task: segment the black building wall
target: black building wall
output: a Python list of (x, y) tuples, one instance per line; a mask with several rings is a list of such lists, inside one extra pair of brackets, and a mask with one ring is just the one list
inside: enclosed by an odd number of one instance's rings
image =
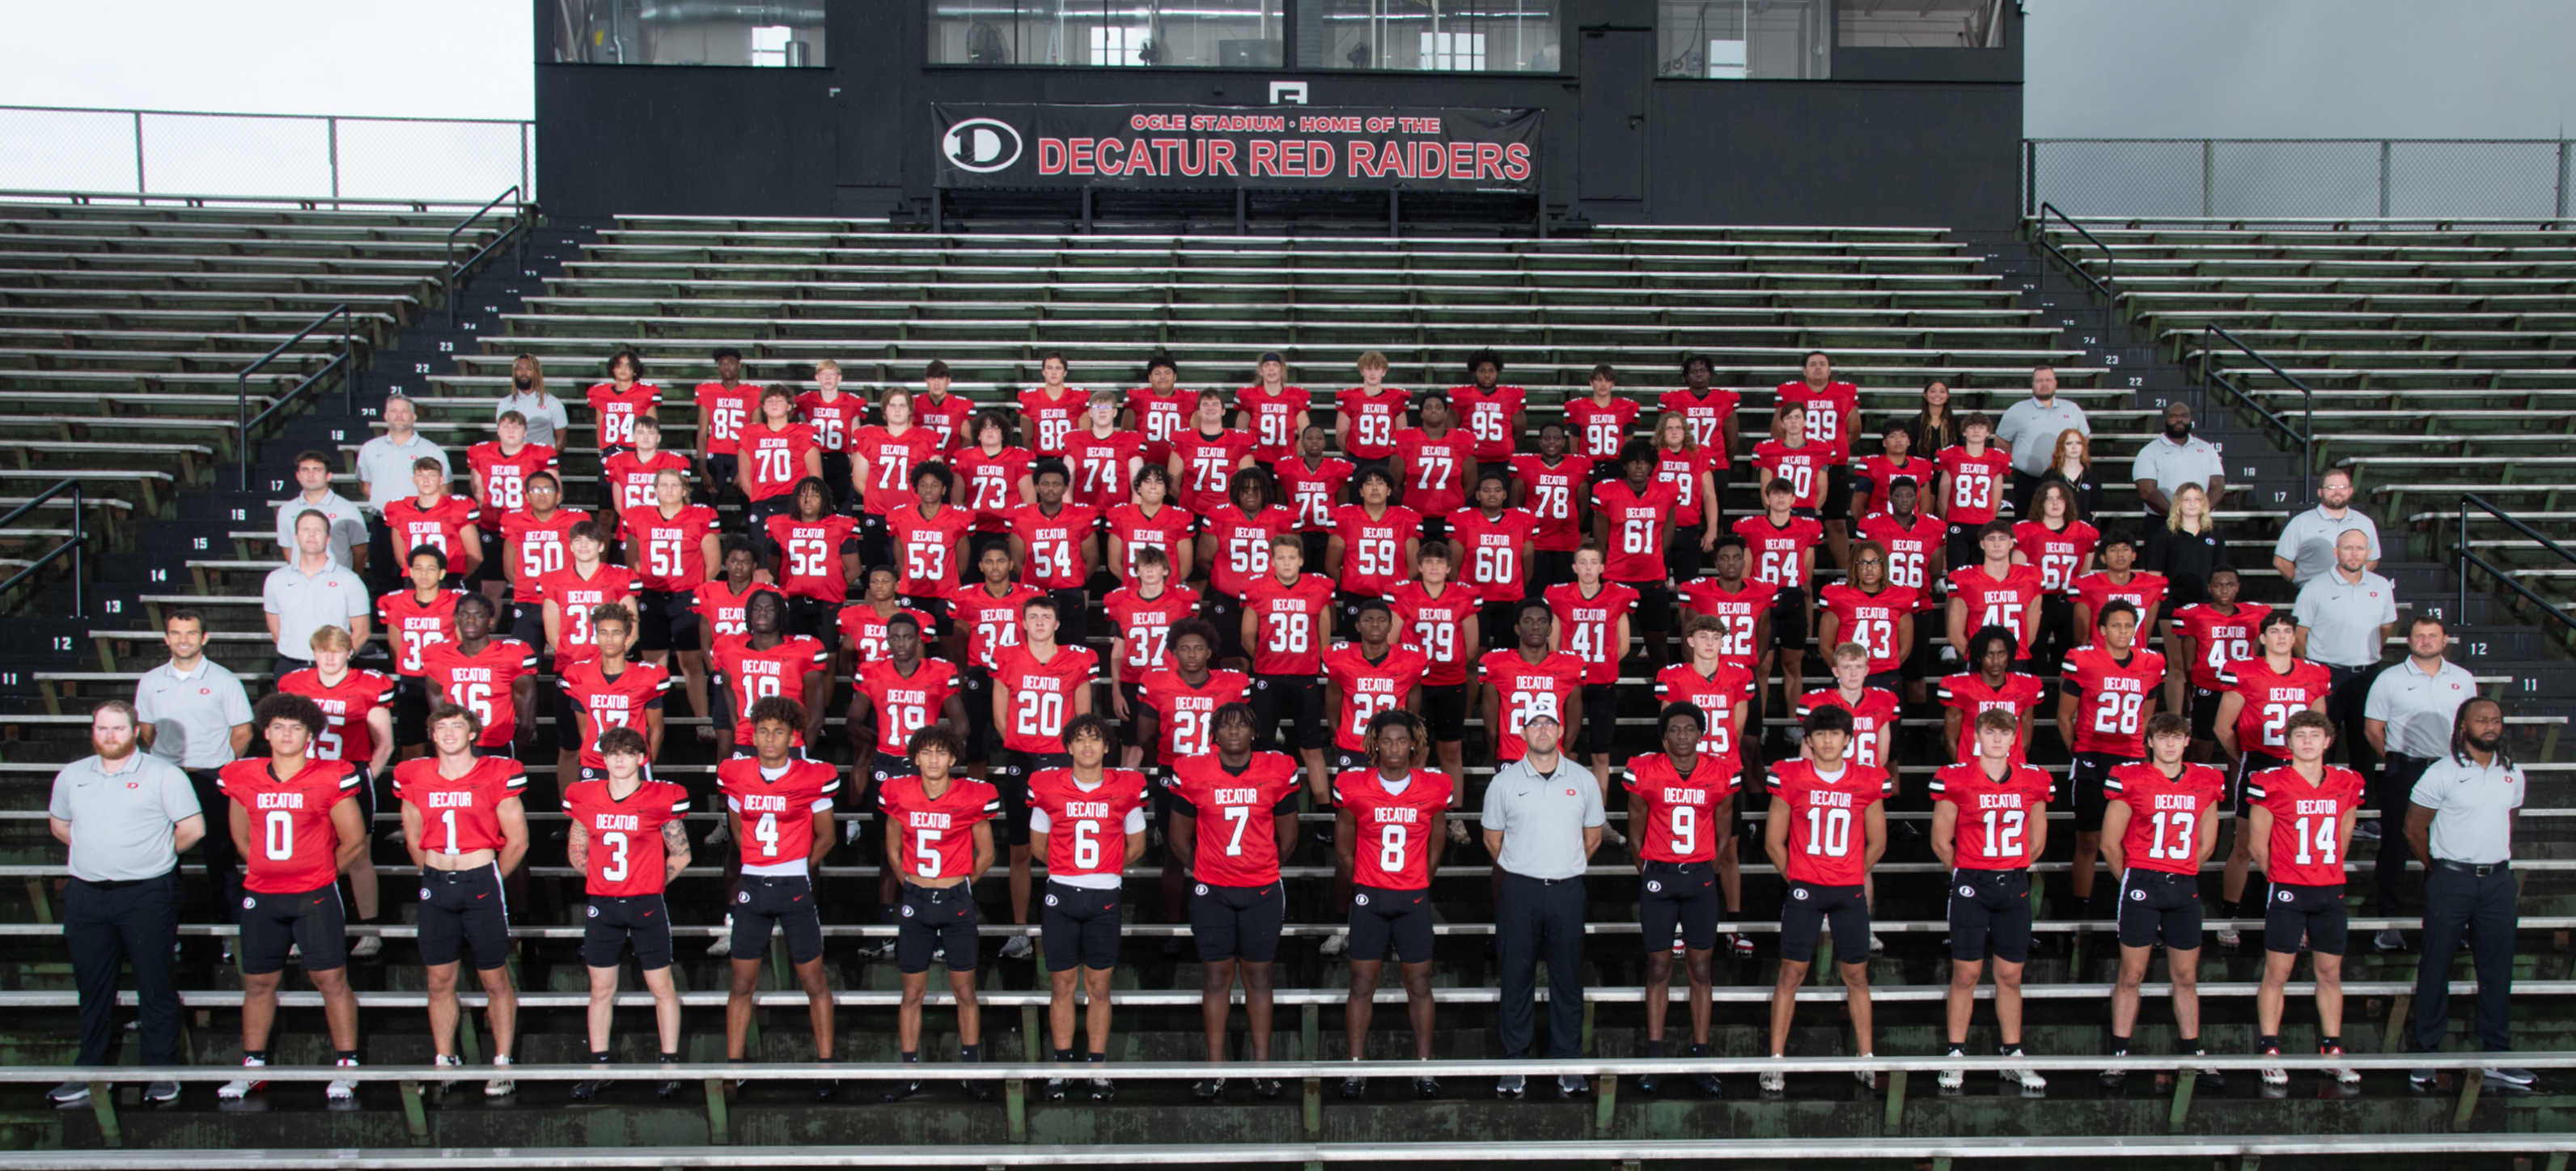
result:
[(2007, 226), (2017, 211), (2021, 94), (2020, 21), (2012, 17), (2006, 49), (1981, 51), (1836, 49), (1832, 81), (1706, 81), (1652, 78), (1652, 0), (1573, 0), (1564, 20), (1566, 74), (1372, 73), (1342, 70), (1107, 70), (927, 65), (925, 13), (920, 0), (829, 0), (825, 70), (552, 64), (551, 0), (536, 0), (538, 186), (549, 209), (577, 216), (635, 212), (748, 215), (921, 214), (932, 195), (933, 101), (1266, 104), (1271, 80), (1307, 80), (1314, 105), (1532, 107), (1546, 111), (1541, 145), (1542, 201), (1550, 215), (1603, 222)]

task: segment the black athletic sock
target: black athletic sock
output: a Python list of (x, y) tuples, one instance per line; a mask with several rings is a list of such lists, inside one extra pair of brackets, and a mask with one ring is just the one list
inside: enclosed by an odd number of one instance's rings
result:
[(909, 1064), (916, 1064), (921, 1062), (920, 1053), (916, 1050), (901, 1051), (901, 1062)]
[(2273, 1050), (2279, 1048), (2279, 1038), (2275, 1035), (2264, 1035), (2259, 1037), (2256, 1048), (2259, 1052)]
[(1060, 1063), (1073, 1061), (1077, 1059), (1075, 1049), (1055, 1049), (1053, 1060)]
[(1105, 1052), (1091, 1052), (1086, 1055), (1086, 1061), (1090, 1063), (1099, 1064), (1105, 1064), (1108, 1060)]
[(2010, 1043), (1999, 1046), (1998, 1055), (2006, 1057), (2019, 1057), (2024, 1055), (2021, 1043)]
[(1961, 1057), (1965, 1056), (1963, 1043), (1953, 1043), (1947, 1046), (1945, 1056)]
[(960, 1061), (964, 1063), (978, 1063), (981, 1059), (981, 1045), (962, 1045)]
[(2220, 901), (2218, 918), (2231, 920), (2240, 918), (2241, 903), (2236, 901)]
[(254, 1051), (246, 1050), (244, 1054), (245, 1062), (255, 1061), (265, 1064), (269, 1057), (269, 1051), (264, 1049)]
[(2323, 1053), (2328, 1050), (2341, 1048), (2339, 1036), (2320, 1036), (2319, 1041), (2319, 1052)]
[[(674, 1052), (665, 1052), (658, 1055), (662, 1064), (678, 1064), (681, 1060), (681, 1054)], [(604, 1061), (607, 1055), (603, 1054), (599, 1057)]]
[(2116, 1057), (2124, 1057), (2128, 1055), (2131, 1045), (2131, 1038), (2126, 1036), (2112, 1035), (2110, 1039), (2108, 1055)]
[(341, 1061), (354, 1062), (358, 1060), (360, 1053), (356, 1050), (334, 1050), (335, 1061)]
[(2177, 1053), (2196, 1056), (2205, 1055), (2205, 1050), (2198, 1038), (2194, 1037), (2178, 1038), (2177, 1045)]
[(599, 1065), (609, 1064), (612, 1059), (612, 1053), (605, 1051), (595, 1051), (590, 1053), (590, 1060), (592, 1064)]
[(1645, 1043), (1645, 1057), (1652, 1059), (1665, 1057), (1665, 1046), (1662, 1040), (1650, 1040)]

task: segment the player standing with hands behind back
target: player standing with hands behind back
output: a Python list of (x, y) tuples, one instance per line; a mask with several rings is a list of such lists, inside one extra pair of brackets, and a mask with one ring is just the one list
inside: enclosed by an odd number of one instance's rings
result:
[[(1815, 709), (1805, 720), (1803, 741), (1808, 757), (1773, 764), (1768, 780), (1771, 796), (1764, 840), (1766, 854), (1790, 887), (1781, 914), (1781, 957), (1771, 1003), (1771, 1049), (1773, 1058), (1784, 1057), (1796, 996), (1811, 965), (1820, 929), (1830, 923), (1839, 973), (1849, 995), (1847, 1003), (1860, 1057), (1872, 1057), (1873, 1028), (1867, 969), (1870, 922), (1863, 880), (1887, 848), (1883, 801), (1894, 785), (1886, 772), (1845, 758), (1854, 730), (1850, 712), (1837, 706)], [(1765, 1094), (1785, 1091), (1785, 1073), (1767, 1070), (1760, 1079)], [(1863, 1070), (1855, 1076), (1874, 1086), (1874, 1074)]]

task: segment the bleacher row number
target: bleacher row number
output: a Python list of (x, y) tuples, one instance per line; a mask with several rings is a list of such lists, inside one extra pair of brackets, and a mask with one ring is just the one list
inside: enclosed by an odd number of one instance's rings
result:
[(2277, 504), (2286, 503), (2287, 495), (2286, 491), (2276, 491), (2272, 493), (2272, 502)]
[(2128, 386), (2131, 388), (2142, 388), (2143, 384), (2143, 376), (2130, 376), (2128, 380)]
[(442, 353), (453, 353), (455, 344), (451, 341), (441, 341), (438, 343), (438, 350)]
[(122, 615), (123, 611), (122, 599), (109, 598), (101, 601), (102, 613)]
[(431, 374), (430, 363), (414, 363), (415, 373), (424, 375)]
[(2257, 469), (2252, 466), (2245, 466), (2240, 474), (2245, 478), (2250, 480), (2256, 477), (2258, 473)]
[(209, 539), (202, 536), (192, 538), (192, 549), (195, 551), (207, 551), (209, 548)]
[(286, 482), (282, 480), (272, 479), (269, 491), (273, 494), (285, 491)]
[(2488, 654), (2488, 643), (2481, 641), (2468, 644), (2468, 655), (2475, 657), (2482, 657)]
[(74, 640), (72, 636), (64, 635), (52, 636), (51, 642), (53, 650), (67, 652), (74, 650)]
[(165, 583), (169, 582), (168, 570), (164, 568), (152, 568), (147, 571), (149, 581), (156, 583)]
[(2120, 360), (2118, 354), (2105, 354), (2103, 359), (2105, 365), (2118, 365)]
[(2536, 678), (2525, 677), (2518, 680), (2521, 692), (2530, 693), (2537, 693), (2540, 681)]
[[(247, 522), (247, 509), (236, 508), (230, 510), (231, 514), (230, 520), (237, 522)], [(282, 490), (284, 484), (279, 481), (272, 481), (272, 490)]]
[(2098, 344), (2098, 338), (2093, 336), (2086, 336), (2081, 339), (2081, 345), (2085, 347), (2091, 347)]
[(345, 441), (347, 437), (345, 429), (333, 429), (331, 433), (331, 439), (335, 442), (341, 442)]
[(13, 671), (0, 671), (0, 685), (15, 686), (20, 685), (20, 673)]

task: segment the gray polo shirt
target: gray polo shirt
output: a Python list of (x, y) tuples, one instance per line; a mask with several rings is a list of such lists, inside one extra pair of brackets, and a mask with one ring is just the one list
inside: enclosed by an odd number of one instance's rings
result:
[(135, 702), (141, 722), (156, 726), (152, 755), (187, 770), (217, 769), (237, 759), (231, 747), (231, 728), (251, 722), (252, 708), (238, 679), (222, 665), (205, 658), (194, 671), (182, 676), (167, 662), (144, 674), (137, 684)]
[(363, 547), (368, 541), (364, 510), (357, 504), (327, 489), (323, 501), (306, 502), (300, 494), (278, 505), (277, 536), (283, 555), (292, 557), (297, 551), (293, 529), (297, 518), (307, 510), (321, 511), (330, 521), (330, 555), (342, 565), (352, 564), (352, 547)]
[(2313, 661), (2337, 667), (2372, 666), (2383, 659), (2384, 637), (2380, 628), (2397, 620), (2393, 582), (2366, 570), (2357, 582), (2345, 580), (2339, 571), (2330, 571), (2302, 585), (2292, 609), (2297, 625), (2308, 628), (2307, 657)]
[(2131, 481), (2151, 481), (2169, 500), (2176, 489), (2185, 484), (2197, 484), (2206, 489), (2212, 477), (2223, 475), (2223, 461), (2218, 448), (2197, 436), (2189, 437), (2178, 445), (2159, 433), (2143, 446), (2132, 463)]
[(2462, 702), (2477, 695), (2475, 678), (2470, 671), (2445, 659), (2436, 673), (2427, 675), (2410, 656), (2377, 675), (2365, 701), (2364, 717), (2386, 724), (2386, 751), (2418, 758), (2439, 758), (2449, 751), (2455, 713)]
[(529, 443), (561, 447), (558, 437), (569, 429), (569, 419), (564, 400), (557, 396), (515, 391), (496, 403), (494, 415), (496, 422), (501, 414), (516, 410), (527, 420)]
[(2374, 563), (2383, 556), (2375, 523), (2358, 508), (2347, 508), (2342, 518), (2331, 517), (2320, 505), (2292, 517), (2286, 522), (2273, 550), (2273, 556), (2294, 562), (2293, 584), (2301, 584), (2328, 571), (2335, 563), (2333, 546), (2343, 532), (2353, 530), (2364, 532), (2369, 540), (2369, 556)]
[(70, 823), (69, 869), (74, 877), (91, 882), (131, 881), (169, 874), (177, 864), (171, 833), (175, 824), (202, 811), (186, 774), (151, 754), (138, 752), (128, 758), (121, 770), (110, 773), (101, 757), (93, 755), (67, 765), (55, 776), (48, 811), (50, 818)]
[(268, 575), (263, 585), (263, 611), (279, 617), (276, 647), (278, 655), (310, 662), (314, 656), (309, 643), (314, 632), (325, 625), (354, 630), (351, 620), (370, 614), (373, 606), (362, 577), (338, 561), (330, 561), (318, 573), (308, 574), (294, 562), (277, 568)]
[(1511, 762), (1498, 769), (1486, 788), (1481, 816), (1482, 829), (1504, 833), (1497, 863), (1507, 873), (1531, 878), (1558, 879), (1578, 877), (1585, 871), (1587, 860), (1581, 830), (1604, 825), (1605, 814), (1598, 783), (1589, 768), (1560, 755), (1556, 770), (1542, 774), (1525, 760)]
[(412, 464), (419, 458), (434, 458), (453, 474), (446, 452), (424, 435), (416, 432), (408, 444), (396, 444), (390, 437), (381, 435), (367, 441), (358, 451), (356, 474), (368, 490), (367, 509), (380, 515), (387, 505), (416, 495), (412, 480)]
[(2090, 436), (2089, 420), (2081, 408), (2061, 393), (2045, 406), (2036, 397), (2028, 398), (2008, 408), (1996, 426), (1994, 439), (2011, 447), (2011, 465), (2015, 471), (2034, 476), (2045, 474), (2053, 465), (2055, 444), (2064, 430), (2071, 428)]
[(2500, 755), (2484, 767), (2449, 756), (2446, 751), (2418, 780), (2410, 798), (2412, 804), (2432, 810), (2435, 814), (2427, 840), (2433, 859), (2479, 865), (2511, 860), (2511, 811), (2523, 806), (2528, 785), (2523, 771)]

